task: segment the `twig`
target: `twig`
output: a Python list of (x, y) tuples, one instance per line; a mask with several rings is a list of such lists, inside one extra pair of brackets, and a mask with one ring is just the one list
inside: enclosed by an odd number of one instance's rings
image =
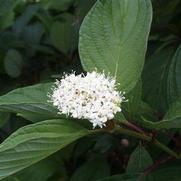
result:
[(132, 123), (125, 120), (126, 121), (124, 121), (121, 123), (128, 127), (136, 131), (141, 133), (146, 134), (146, 133), (143, 129)]
[(153, 142), (153, 138), (149, 136), (142, 133), (139, 133), (135, 131), (120, 127), (115, 127), (113, 131), (113, 132), (118, 133), (124, 134), (130, 136), (140, 139), (150, 142), (151, 142), (159, 148), (173, 157), (179, 159), (181, 158), (181, 156), (171, 149), (157, 140), (158, 139), (154, 139), (154, 141)]

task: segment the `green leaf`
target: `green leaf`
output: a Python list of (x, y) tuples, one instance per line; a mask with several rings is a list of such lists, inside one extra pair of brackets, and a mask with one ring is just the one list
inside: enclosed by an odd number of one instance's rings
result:
[(8, 12), (4, 15), (2, 16), (0, 16), (0, 25), (1, 29), (3, 29), (7, 28), (13, 24), (15, 13), (12, 11)]
[(30, 25), (29, 25), (25, 27), (22, 33), (23, 35), (23, 37), (26, 43), (27, 42), (29, 44), (37, 44), (39, 43), (44, 32), (44, 31), (43, 27), (41, 23), (35, 23)]
[(117, 148), (119, 146), (120, 142), (116, 138), (109, 134), (102, 134), (104, 135), (99, 135), (99, 137), (98, 137), (93, 149), (96, 152), (104, 154), (111, 152), (111, 150), (113, 150)]
[(8, 121), (10, 116), (9, 113), (4, 112), (0, 112), (0, 129), (6, 122), (7, 121)]
[(13, 30), (18, 34), (20, 34), (23, 30), (24, 28), (36, 14), (39, 9), (39, 6), (37, 5), (31, 5), (27, 6), (25, 10), (21, 15), (21, 16), (17, 18), (13, 26)]
[(105, 158), (101, 157), (97, 157), (99, 158), (95, 158), (88, 161), (77, 169), (71, 179), (71, 181), (83, 181), (87, 180), (92, 181), (106, 177), (110, 175), (110, 169), (108, 164)]
[[(128, 174), (133, 174), (133, 173), (142, 175), (145, 169), (146, 169), (153, 164), (153, 163), (152, 159), (150, 155), (147, 151), (143, 146), (138, 146), (133, 152), (130, 157), (128, 162), (127, 169), (128, 170), (126, 170)], [(149, 180), (153, 180), (152, 179), (149, 175)], [(143, 177), (144, 179), (144, 176)]]
[(167, 91), (168, 93), (167, 92), (168, 100), (171, 104), (172, 103), (180, 96), (181, 96), (181, 44), (177, 49), (172, 59), (169, 69), (167, 81)]
[(142, 95), (142, 85), (141, 81), (138, 81), (138, 82), (134, 88), (125, 96), (128, 101), (124, 103), (123, 102), (122, 108), (123, 106), (123, 111), (125, 114), (127, 119), (130, 120), (134, 120), (134, 116), (137, 114), (139, 114), (140, 109), (142, 101), (141, 97)]
[[(59, 165), (60, 167), (60, 163), (56, 161), (57, 160), (51, 157), (50, 158), (42, 160), (39, 162), (21, 171), (16, 174), (5, 179), (2, 180), (5, 181), (9, 181), (7, 180), (13, 181), (13, 179), (16, 180), (16, 179), (22, 181), (40, 181), (44, 181), (50, 178), (54, 173), (59, 171), (60, 170)], [(62, 169), (61, 170), (62, 172)]]
[(0, 46), (2, 50), (8, 50), (14, 48), (24, 48), (25, 46), (24, 42), (17, 37), (17, 34), (13, 33), (15, 32), (6, 31), (5, 32), (1, 34), (0, 39)]
[(50, 38), (52, 43), (56, 48), (64, 53), (68, 53), (71, 47), (71, 40), (73, 24), (73, 16), (67, 13), (62, 17), (64, 21), (63, 22), (57, 21), (53, 23), (50, 32)]
[(83, 19), (94, 4), (95, 4), (96, 0), (85, 0), (87, 1), (83, 0), (75, 0), (74, 3), (76, 5), (74, 5), (76, 8), (76, 12), (79, 18), (79, 20), (81, 23)]
[(114, 118), (116, 121), (122, 122), (126, 120), (126, 119), (123, 113), (122, 112), (118, 112), (118, 114), (117, 112)]
[(14, 78), (18, 77), (20, 76), (23, 64), (23, 61), (22, 56), (17, 50), (13, 49), (12, 49), (8, 51), (5, 57), (4, 61), (4, 65), (6, 73), (10, 76)]
[(141, 117), (145, 117), (155, 121), (157, 118), (153, 109), (146, 103), (142, 100), (142, 80), (138, 81), (135, 87), (127, 94), (125, 96), (128, 101), (122, 104), (122, 109), (125, 116), (126, 120), (137, 122), (141, 125), (142, 124), (142, 120)]
[(133, 152), (130, 157), (128, 162), (127, 169), (127, 173), (137, 173), (142, 172), (148, 167), (152, 165), (153, 163), (152, 159), (146, 149), (142, 146), (138, 146)]
[(3, 142), (0, 146), (0, 180), (17, 172), (45, 158), (71, 143), (72, 142), (89, 133), (88, 130), (69, 120), (64, 120), (59, 119), (55, 120), (42, 121), (42, 122), (26, 126), (20, 129), (14, 133)]
[(174, 102), (170, 107), (164, 118), (164, 119), (168, 120), (172, 120), (181, 118), (181, 97), (177, 99), (178, 100)]
[(71, 5), (73, 1), (74, 0), (60, 0), (62, 1), (58, 0), (50, 0), (52, 1), (48, 0), (42, 0), (44, 1), (40, 1), (40, 2), (43, 8), (44, 7), (46, 9), (52, 9), (60, 11), (64, 11), (68, 9)]
[(99, 180), (96, 181), (136, 181), (139, 177), (141, 175), (137, 174), (124, 174), (120, 175), (116, 175), (109, 177)]
[[(152, 0), (154, 5), (155, 13), (154, 17), (155, 19), (154, 26), (159, 27), (159, 29), (162, 25), (163, 24), (169, 24), (170, 21), (176, 14), (177, 9), (175, 8), (179, 8), (179, 6), (180, 0), (171, 0), (173, 1), (168, 0), (164, 0), (164, 4), (162, 0), (160, 1), (156, 0)], [(161, 31), (160, 32), (161, 34)]]
[(122, 90), (129, 91), (135, 86), (137, 82), (140, 77), (144, 62), (148, 36), (150, 30), (150, 26), (152, 17), (152, 13), (151, 4), (150, 0), (136, 0), (132, 1), (122, 0), (99, 0), (93, 7), (85, 18), (81, 27), (80, 33), (79, 46), (79, 50), (81, 61), (83, 66), (86, 71), (91, 71), (96, 69), (102, 72), (103, 70), (107, 73), (111, 73), (112, 76), (116, 76), (117, 80), (120, 84), (119, 88)]
[[(0, 73), (4, 73), (4, 61), (3, 61), (5, 53), (3, 50), (0, 50)], [(2, 43), (1, 40), (1, 36), (0, 38), (0, 48)]]
[(40, 84), (17, 89), (10, 92), (0, 97), (0, 110), (8, 112), (13, 112), (17, 113), (21, 116), (33, 121), (38, 121), (47, 119), (51, 119), (57, 117), (58, 117), (57, 112), (58, 112), (56, 108), (50, 103), (48, 101), (49, 99), (47, 95), (49, 91), (50, 93), (51, 91), (52, 83), (43, 83), (45, 84)]
[(154, 176), (154, 181), (168, 181), (166, 180), (171, 181), (181, 181), (181, 167), (179, 166), (171, 166), (173, 167), (169, 167), (158, 169), (152, 173), (153, 178)]
[(20, 4), (21, 0), (1, 0), (0, 3), (0, 16), (7, 13), (7, 9), (9, 11), (13, 11), (13, 10), (18, 4), (19, 2)]
[(181, 129), (181, 97), (171, 105), (168, 111), (164, 117), (162, 121), (156, 122), (152, 122), (147, 120), (143, 118), (143, 121), (141, 121), (142, 126), (146, 127), (147, 128), (156, 130), (165, 129)]
[(165, 83), (166, 83), (165, 79), (167, 72), (167, 66), (169, 62), (172, 57), (174, 52), (173, 48), (164, 48), (160, 50), (158, 50), (152, 54), (151, 55), (147, 60), (143, 71), (143, 96), (144, 100), (148, 103), (155, 109), (162, 113), (163, 111), (163, 114), (167, 108), (168, 110), (168, 103), (166, 98), (166, 94), (165, 89), (166, 91), (166, 87)]
[(174, 128), (180, 128), (181, 130), (181, 97), (179, 98), (178, 99), (178, 100), (173, 103), (170, 107), (164, 118), (165, 119), (161, 122), (160, 127), (163, 128), (167, 129)]
[(181, 63), (180, 59), (181, 55), (181, 47), (178, 47), (177, 51), (175, 53), (175, 48), (170, 46), (166, 46), (168, 47), (162, 47), (158, 49), (150, 56), (146, 62), (146, 64), (143, 73), (143, 94), (144, 100), (148, 103), (162, 115), (163, 114), (164, 115), (168, 109), (170, 104), (174, 102), (179, 96), (181, 96)]
[(53, 22), (54, 17), (50, 15), (48, 11), (38, 11), (36, 14), (36, 16), (41, 22), (43, 24), (46, 31), (49, 32), (52, 24)]

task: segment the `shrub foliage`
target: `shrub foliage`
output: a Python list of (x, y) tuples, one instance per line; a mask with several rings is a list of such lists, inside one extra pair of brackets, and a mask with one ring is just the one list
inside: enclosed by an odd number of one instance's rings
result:
[[(9, 181), (87, 181), (156, 181), (169, 180), (176, 181), (181, 180), (181, 73), (181, 2), (177, 0), (65, 0), (41, 0), (37, 1), (31, 0), (0, 0), (0, 143), (0, 180)], [(118, 113), (113, 120), (108, 121), (104, 129), (95, 129), (85, 120), (76, 120), (64, 115), (57, 114), (57, 110), (48, 99), (47, 93), (51, 91), (52, 84), (56, 78), (60, 78), (64, 72), (69, 72), (73, 70), (77, 73), (90, 72), (96, 69), (99, 72), (104, 72), (116, 77), (120, 91), (125, 91), (128, 101), (122, 104), (122, 113)]]

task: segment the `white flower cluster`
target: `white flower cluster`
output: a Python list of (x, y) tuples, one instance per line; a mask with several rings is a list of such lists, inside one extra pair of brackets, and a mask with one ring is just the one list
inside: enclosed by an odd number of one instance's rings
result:
[(104, 73), (101, 74), (94, 71), (91, 73), (89, 73), (85, 76), (81, 74), (76, 76), (74, 73), (68, 75), (64, 75), (64, 77), (59, 81), (57, 80), (53, 89), (53, 93), (49, 96), (53, 105), (58, 108), (60, 114), (64, 114), (72, 116), (73, 118), (84, 119), (88, 119), (92, 123), (94, 128), (98, 126), (102, 128), (108, 120), (112, 120), (116, 113), (121, 111), (120, 104), (125, 100), (124, 93), (118, 92), (116, 89), (116, 80), (110, 77), (106, 77)]

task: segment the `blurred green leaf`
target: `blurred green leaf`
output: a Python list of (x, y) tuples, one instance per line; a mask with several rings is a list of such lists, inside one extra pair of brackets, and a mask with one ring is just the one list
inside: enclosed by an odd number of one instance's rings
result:
[(167, 112), (162, 121), (154, 122), (149, 121), (143, 118), (143, 121), (141, 121), (142, 126), (146, 127), (150, 129), (160, 130), (161, 129), (181, 129), (181, 97), (179, 98), (173, 103), (171, 105)]
[(15, 13), (12, 11), (9, 12), (2, 16), (0, 16), (0, 25), (1, 29), (3, 29), (7, 28), (12, 25), (14, 21)]
[(96, 0), (85, 0), (87, 1), (83, 0), (74, 0), (74, 6), (76, 7), (76, 11), (78, 18), (78, 19), (80, 22), (81, 23), (83, 19), (94, 4), (95, 4)]
[[(1, 48), (0, 53), (0, 73), (4, 73), (4, 59), (3, 61), (5, 54), (5, 53)], [(0, 39), (0, 41), (1, 41), (1, 40)], [(0, 44), (1, 44), (1, 43), (0, 42)]]
[(37, 5), (31, 5), (27, 6), (23, 13), (17, 18), (13, 26), (13, 30), (18, 34), (19, 34), (23, 31), (24, 27), (28, 24), (33, 17), (34, 16), (35, 16), (37, 11), (39, 10), (39, 6)]
[(155, 5), (154, 7), (155, 11), (155, 15), (154, 18), (157, 24), (157, 26), (160, 26), (164, 24), (169, 23), (169, 22), (173, 17), (176, 7), (178, 7), (180, 2), (180, 0), (171, 0), (173, 1), (167, 0), (152, 0), (154, 5)]
[(150, 0), (133, 1), (113, 0), (99, 0), (93, 7), (85, 18), (81, 27), (80, 33), (79, 46), (79, 50), (81, 61), (83, 66), (86, 71), (91, 71), (96, 69), (102, 72), (103, 70), (107, 73), (110, 72), (112, 76), (116, 76), (120, 89), (126, 91), (130, 91), (136, 84), (141, 74), (144, 62), (144, 58), (147, 44), (148, 35), (150, 30), (150, 26), (152, 17), (152, 13), (151, 4)]
[(36, 17), (41, 21), (44, 26), (46, 31), (49, 32), (51, 28), (53, 21), (53, 19), (54, 17), (50, 15), (48, 11), (43, 11), (42, 9), (36, 13)]
[[(92, 136), (84, 137), (80, 139), (80, 141), (76, 143), (76, 147), (74, 149), (74, 158), (78, 160), (79, 159), (83, 156), (88, 152), (89, 152), (90, 148), (91, 150), (97, 140), (98, 138), (99, 137), (94, 135)], [(70, 155), (69, 156), (70, 158)]]
[(110, 175), (110, 169), (108, 164), (105, 158), (103, 157), (99, 157), (89, 160), (77, 169), (71, 179), (71, 181), (86, 181), (84, 180), (94, 181), (98, 179), (100, 179)]
[(120, 175), (116, 175), (109, 177), (108, 177), (104, 179), (96, 180), (99, 181), (137, 181), (137, 179), (138, 179), (140, 175), (138, 174), (124, 174)]
[(170, 107), (164, 118), (165, 119), (169, 120), (173, 120), (179, 118), (181, 118), (181, 97), (177, 99)]
[(170, 103), (174, 102), (180, 95), (181, 97), (181, 44), (177, 49), (172, 59), (170, 64), (169, 69), (167, 80), (167, 90), (168, 94), (167, 92), (168, 99)]
[(148, 103), (155, 109), (162, 113), (163, 113), (168, 109), (167, 92), (166, 93), (167, 88), (166, 81), (167, 83), (166, 77), (167, 79), (168, 68), (167, 68), (172, 57), (175, 49), (167, 47), (169, 48), (162, 48), (151, 54), (149, 58), (147, 59), (146, 64), (144, 68), (143, 75), (143, 85), (143, 96), (144, 100)]
[(1, 34), (0, 35), (0, 48), (5, 51), (7, 51), (13, 48), (24, 48), (25, 46), (24, 42), (18, 38), (17, 34), (14, 33), (10, 31), (6, 31)]
[(0, 180), (13, 174), (41, 160), (45, 158), (71, 143), (72, 142), (89, 133), (88, 131), (77, 124), (68, 120), (64, 120), (59, 119), (55, 120), (51, 120), (45, 121), (27, 126), (21, 128), (5, 140), (0, 146)]
[(116, 149), (116, 148), (119, 144), (118, 140), (114, 137), (112, 135), (106, 134), (104, 134), (100, 136), (99, 137), (96, 142), (93, 149), (97, 152), (102, 153), (102, 154), (107, 153), (111, 150)]
[(21, 0), (1, 0), (0, 3), (0, 16), (7, 13), (7, 11), (12, 12), (10, 11), (14, 11), (13, 10), (18, 4), (19, 2), (20, 4)]
[(180, 128), (181, 130), (181, 97), (177, 99), (170, 107), (168, 111), (164, 117), (164, 118), (160, 125), (161, 128), (169, 129), (172, 128)]
[(6, 122), (6, 120), (7, 122), (10, 116), (9, 113), (4, 112), (0, 112), (0, 129)]
[(160, 114), (164, 114), (167, 110), (170, 104), (180, 96), (181, 96), (181, 63), (180, 59), (181, 55), (181, 48), (179, 47), (175, 53), (174, 55), (175, 48), (173, 47), (167, 46), (169, 47), (164, 47), (159, 49), (154, 53), (150, 56), (146, 63), (146, 65), (143, 74), (143, 91), (144, 99), (154, 108), (160, 112)]
[(181, 167), (179, 166), (175, 166), (173, 167), (167, 167), (159, 169), (153, 172), (152, 175), (154, 177), (154, 181), (168, 181), (166, 180), (171, 181), (181, 181)]
[(12, 49), (8, 51), (5, 57), (4, 61), (4, 65), (6, 73), (11, 77), (15, 78), (20, 76), (23, 64), (23, 59), (21, 54), (16, 50), (14, 49)]
[(29, 25), (25, 27), (22, 33), (22, 35), (26, 43), (31, 44), (38, 44), (40, 41), (44, 32), (43, 25), (42, 27), (41, 23), (35, 23), (30, 25)]
[(52, 25), (50, 32), (50, 38), (52, 43), (57, 49), (66, 54), (70, 50), (72, 43), (73, 24), (73, 16), (69, 14), (64, 14), (62, 18), (63, 18), (63, 21), (55, 21)]
[(60, 0), (62, 1), (58, 0), (50, 0), (52, 1), (48, 0), (44, 0), (40, 2), (42, 6), (46, 9), (52, 9), (60, 11), (64, 11), (68, 9), (70, 6), (71, 5), (72, 5), (73, 0)]

